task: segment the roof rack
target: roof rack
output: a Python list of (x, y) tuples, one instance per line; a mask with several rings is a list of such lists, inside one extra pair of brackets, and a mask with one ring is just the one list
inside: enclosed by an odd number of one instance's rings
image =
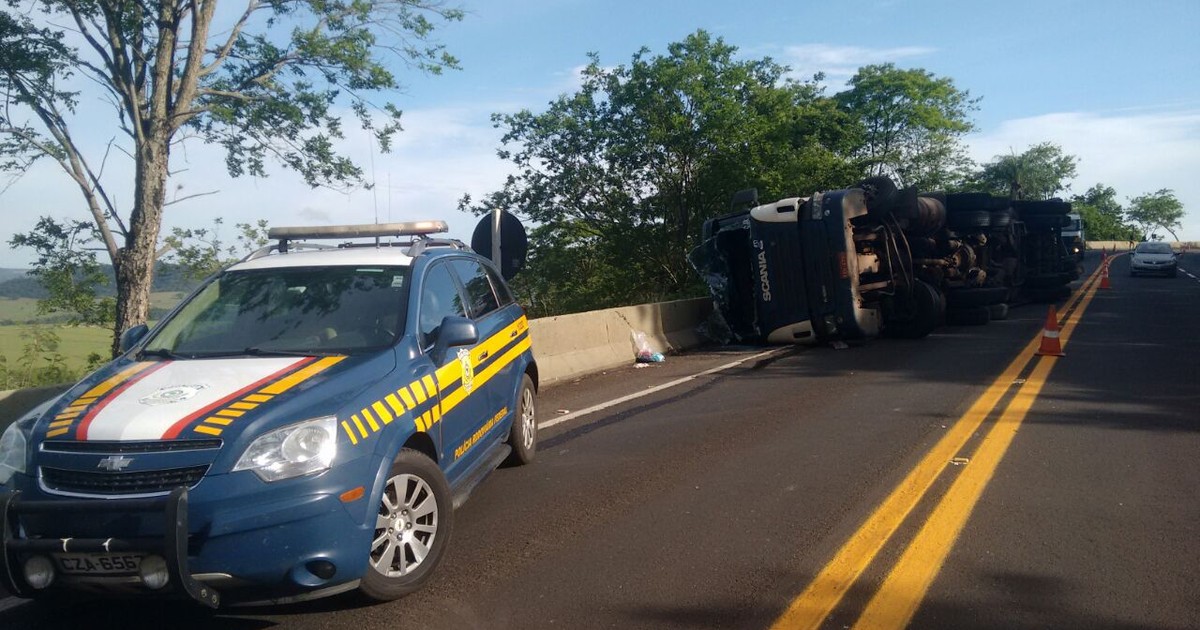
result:
[[(450, 229), (445, 221), (432, 220), (426, 221), (374, 224), (298, 227), (272, 227), (268, 232), (268, 239), (278, 240), (277, 244), (267, 245), (244, 257), (241, 263), (266, 256), (276, 252), (284, 254), (293, 249), (325, 250), (358, 247), (408, 247), (406, 255), (414, 257), (431, 248), (444, 247), (468, 251), (468, 246), (460, 240), (444, 238), (430, 238), (430, 234), (446, 232)], [(381, 243), (379, 239), (409, 236), (414, 237), (407, 242)], [(318, 239), (347, 241), (336, 245), (292, 241), (318, 240)], [(375, 243), (351, 243), (347, 240), (356, 238), (375, 238)]]
[(431, 238), (423, 236), (414, 240), (406, 253), (410, 257), (414, 258), (430, 248), (439, 247), (448, 247), (454, 249), (465, 250), (469, 250), (469, 246), (457, 239), (451, 239)]

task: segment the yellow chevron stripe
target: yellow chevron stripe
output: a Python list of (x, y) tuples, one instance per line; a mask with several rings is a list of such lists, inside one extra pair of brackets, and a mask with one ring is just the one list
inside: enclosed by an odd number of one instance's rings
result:
[(212, 427), (201, 424), (195, 427), (194, 430), (196, 432), (210, 435), (217, 436), (221, 435), (222, 429)]
[(409, 391), (406, 387), (402, 387), (396, 392), (403, 401), (405, 406), (410, 410), (415, 408), (417, 404)]
[(61, 413), (54, 417), (58, 420), (66, 420), (75, 418), (79, 416), (82, 412), (77, 411), (75, 412), (65, 413)]
[(274, 396), (262, 394), (253, 394), (251, 395), (245, 396), (242, 400), (249, 402), (260, 403), (266, 402), (270, 400)]
[(360, 419), (355, 414), (351, 419), (353, 420), (363, 438), (368, 437), (368, 434)]
[(211, 416), (204, 421), (204, 422), (218, 425), (225, 426), (229, 425), (234, 419), (228, 418), (224, 418), (216, 416)]
[(373, 432), (378, 432), (381, 426), (378, 424), (368, 408), (364, 408), (360, 410), (360, 414), (370, 427)]
[(48, 426), (48, 428), (53, 429), (70, 426), (74, 421), (70, 419), (65, 420), (58, 420), (51, 422)]
[(350, 440), (352, 445), (357, 445), (358, 441), (357, 437), (354, 433), (347, 421), (342, 421), (341, 425), (348, 436)]
[(381, 401), (378, 401), (373, 404), (371, 408), (383, 423), (385, 425), (390, 424), (394, 418)]
[(139, 362), (128, 367), (86, 392), (80, 399), (91, 399), (91, 403), (97, 398), (107, 393), (122, 383), (138, 373), (154, 365), (154, 362)]
[(332, 356), (323, 358), (261, 389), (256, 393), (263, 394), (278, 395), (288, 390), (345, 359), (345, 356)]
[(429, 398), (434, 398), (437, 394), (438, 390), (433, 378), (429, 375), (425, 375), (422, 379), (422, 383), (425, 388)]
[(215, 415), (225, 417), (232, 418), (236, 418), (244, 415), (245, 411), (240, 411), (229, 409), (223, 409), (216, 412)]
[(237, 402), (229, 405), (225, 409), (250, 410), (254, 409), (259, 405), (254, 403), (241, 402)]
[(60, 435), (66, 434), (69, 430), (69, 428), (61, 428), (57, 429), (51, 430), (46, 433), (46, 438), (51, 438), (56, 437)]
[(404, 407), (399, 400), (394, 394), (387, 394), (384, 399), (393, 411), (396, 417), (402, 416), (405, 411)]
[(408, 388), (412, 393), (418, 405), (424, 402), (428, 397), (419, 379), (409, 384)]

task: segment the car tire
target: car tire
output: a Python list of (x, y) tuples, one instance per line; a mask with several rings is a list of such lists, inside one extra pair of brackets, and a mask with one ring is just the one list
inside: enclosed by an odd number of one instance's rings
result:
[(946, 310), (946, 320), (948, 325), (955, 326), (974, 326), (987, 324), (990, 320), (990, 313), (988, 307), (981, 307), (959, 308), (951, 308)]
[(518, 396), (517, 408), (507, 440), (512, 450), (505, 462), (509, 465), (525, 465), (530, 463), (535, 459), (538, 434), (536, 408), (536, 392), (532, 380), (528, 374), (524, 374)]
[(432, 459), (419, 451), (403, 448), (394, 460), (378, 504), (376, 523), (368, 548), (368, 566), (360, 582), (359, 591), (366, 599), (376, 602), (392, 601), (418, 590), (430, 577), (443, 556), (453, 530), (453, 507), (451, 491), (443, 473)]
[(1001, 321), (1007, 319), (1009, 312), (1009, 305), (1005, 303), (999, 303), (997, 304), (993, 304), (987, 307), (989, 312), (990, 319), (993, 321)]

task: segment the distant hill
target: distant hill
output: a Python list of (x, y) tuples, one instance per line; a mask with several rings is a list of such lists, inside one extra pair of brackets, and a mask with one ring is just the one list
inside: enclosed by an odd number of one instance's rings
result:
[(4, 268), (0, 268), (0, 283), (16, 278), (23, 277), (25, 276), (28, 270), (24, 269)]
[[(14, 269), (0, 269), (0, 298), (26, 298), (41, 299), (46, 297), (46, 292), (35, 279), (26, 275), (26, 270)], [(158, 263), (152, 292), (189, 292), (198, 285), (199, 281), (188, 279), (180, 266), (169, 263)], [(115, 292), (114, 274), (110, 265), (102, 265), (102, 269), (109, 280), (108, 284), (99, 288), (98, 294), (104, 296), (114, 296)]]

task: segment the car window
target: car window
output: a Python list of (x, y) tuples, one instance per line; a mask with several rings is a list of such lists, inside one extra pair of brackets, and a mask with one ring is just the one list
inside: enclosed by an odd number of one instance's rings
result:
[(408, 267), (380, 267), (360, 268), (348, 267), (290, 267), (225, 272), (208, 284), (173, 315), (147, 344), (146, 350), (165, 350), (179, 354), (200, 356), (217, 354), (271, 352), (291, 353), (315, 351), (342, 352), (379, 348), (393, 343), (404, 326), (409, 271)]
[(1172, 253), (1172, 250), (1169, 244), (1163, 243), (1143, 243), (1138, 245), (1135, 251), (1137, 253), (1144, 253), (1165, 254)]
[(505, 306), (514, 302), (514, 299), (508, 286), (495, 270), (489, 267), (484, 267), (490, 280), (499, 302), (499, 306)]
[(435, 264), (429, 268), (422, 287), (418, 318), (419, 340), (422, 348), (429, 348), (435, 343), (442, 320), (447, 316), (466, 316), (461, 294), (448, 266), (444, 264)]
[(450, 262), (466, 290), (469, 308), (472, 317), (478, 319), (483, 317), (499, 308), (499, 304), (487, 275), (482, 265), (472, 260), (458, 259)]

